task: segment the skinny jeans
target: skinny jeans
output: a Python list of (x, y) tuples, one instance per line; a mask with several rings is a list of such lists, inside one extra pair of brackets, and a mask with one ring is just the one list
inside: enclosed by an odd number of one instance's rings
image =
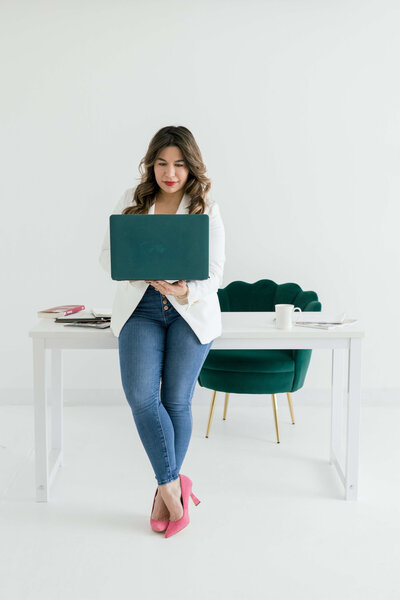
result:
[(121, 330), (118, 340), (120, 369), (123, 389), (132, 413), (139, 436), (153, 468), (158, 485), (162, 485), (177, 479), (190, 442), (193, 424), (191, 404), (196, 382), (213, 341), (203, 345), (189, 325), (162, 293), (149, 285), (141, 300)]

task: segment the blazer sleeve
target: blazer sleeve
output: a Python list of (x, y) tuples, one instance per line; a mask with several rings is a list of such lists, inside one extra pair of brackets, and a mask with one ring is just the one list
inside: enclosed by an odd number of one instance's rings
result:
[[(107, 229), (103, 241), (99, 257), (99, 261), (102, 266), (107, 273), (111, 275), (110, 243), (110, 236), (109, 219), (108, 217)], [(133, 190), (128, 188), (121, 197), (114, 209), (112, 214), (121, 214), (123, 209), (129, 204), (133, 197)]]
[(222, 287), (225, 258), (225, 231), (218, 203), (213, 202), (210, 208), (209, 215), (209, 276), (207, 280), (187, 280), (189, 292), (186, 300), (182, 299), (188, 308), (193, 304), (208, 295), (217, 292), (218, 288)]

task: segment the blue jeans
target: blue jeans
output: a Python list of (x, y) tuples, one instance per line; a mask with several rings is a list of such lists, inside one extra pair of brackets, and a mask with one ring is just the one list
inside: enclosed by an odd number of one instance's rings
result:
[(131, 410), (141, 440), (153, 468), (158, 485), (162, 485), (177, 479), (190, 441), (192, 430), (192, 419), (191, 402), (197, 379), (213, 341), (201, 345), (196, 335), (185, 320), (162, 294), (149, 285), (141, 300), (123, 327), (118, 338), (120, 367), (123, 389)]

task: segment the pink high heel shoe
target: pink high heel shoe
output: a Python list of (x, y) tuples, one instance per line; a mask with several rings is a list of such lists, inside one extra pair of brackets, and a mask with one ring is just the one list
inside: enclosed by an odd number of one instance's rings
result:
[[(169, 523), (169, 520), (158, 520), (152, 519), (150, 516), (150, 524), (152, 529), (157, 532), (162, 532), (166, 530)], [(154, 506), (156, 497), (158, 492), (158, 487), (157, 489), (154, 496), (152, 509), (151, 514), (153, 513)]]
[(180, 531), (189, 524), (190, 521), (188, 511), (188, 501), (190, 496), (196, 506), (201, 502), (192, 492), (192, 481), (186, 476), (182, 474), (179, 474), (180, 481), (181, 487), (181, 500), (183, 507), (183, 516), (179, 520), (175, 521), (169, 521), (165, 534), (165, 538), (170, 537)]

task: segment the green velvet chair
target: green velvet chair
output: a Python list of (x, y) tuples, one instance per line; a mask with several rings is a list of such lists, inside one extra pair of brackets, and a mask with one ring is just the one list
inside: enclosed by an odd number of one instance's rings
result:
[[(310, 361), (312, 351), (307, 349), (293, 350), (239, 350), (210, 350), (198, 378), (198, 382), (200, 386), (213, 390), (206, 436), (208, 437), (215, 405), (217, 391), (225, 392), (225, 399), (223, 419), (226, 419), (229, 393), (254, 394), (271, 394), (275, 423), (277, 442), (280, 443), (276, 397), (276, 393), (287, 393), (292, 422), (295, 424), (291, 394), (303, 386)], [(299, 307), (304, 311), (321, 311), (321, 305), (315, 291), (304, 291), (295, 283), (278, 284), (271, 280), (263, 279), (253, 283), (235, 281), (217, 291), (222, 312), (275, 311), (275, 304), (289, 303)]]

